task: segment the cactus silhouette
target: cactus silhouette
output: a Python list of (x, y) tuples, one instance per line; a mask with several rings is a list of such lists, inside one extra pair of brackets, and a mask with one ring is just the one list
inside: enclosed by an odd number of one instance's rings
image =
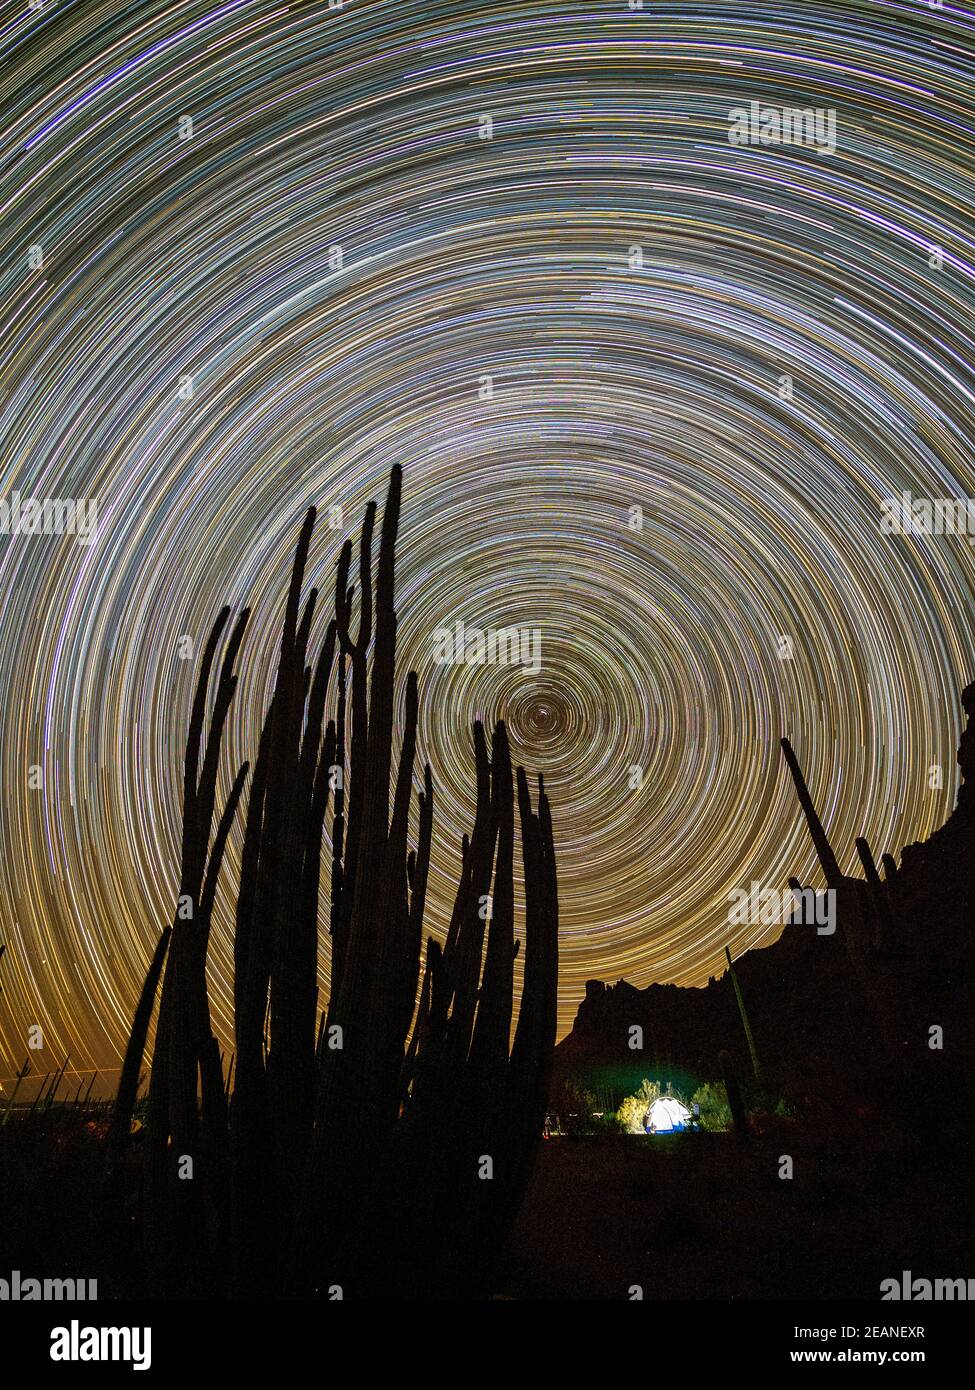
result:
[[(412, 818), (420, 693), (415, 672), (405, 677), (398, 762), (393, 761), (396, 684), (395, 551), (403, 479), (397, 467), (390, 478), (373, 574), (374, 503), (367, 507), (358, 543), (358, 629), (353, 637), (352, 545), (343, 545), (336, 571), (335, 610), (316, 657), (308, 657), (318, 593), (301, 594), (316, 517), (310, 508), (301, 527), (286, 601), (276, 675), (246, 796), (234, 936), (234, 1052), (227, 1072), (211, 1029), (206, 987), (207, 942), (219, 870), (248, 769), (238, 771), (210, 848), (221, 738), (235, 687), (246, 609), (226, 644), (201, 763), (204, 717), (213, 664), (229, 611), (221, 612), (203, 652), (185, 754), (183, 837), (179, 905), (157, 945), (135, 1013), (113, 1115), (108, 1162), (112, 1173), (126, 1147), (157, 987), (162, 980), (149, 1090), (144, 1183), (146, 1286), (156, 1294), (313, 1295), (339, 1283), (346, 1296), (440, 1296), (484, 1292), (493, 1261), (523, 1197), (542, 1128), (556, 1029), (558, 904), (551, 814), (541, 781), (534, 809), (524, 770), (516, 770), (526, 908), (524, 986), (513, 1042), (515, 791), (506, 730), (474, 725), (475, 820), (462, 848), (460, 875), (445, 943), (428, 942), (421, 982), (421, 958), (434, 817), (433, 778), (426, 765)], [(328, 922), (332, 974), (327, 1008), (318, 1005), (319, 912), (324, 828), (332, 797)], [(333, 718), (327, 714), (334, 667), (337, 698)], [(193, 1182), (180, 1181), (179, 1165), (191, 1167)]]
[[(854, 844), (865, 875), (864, 880), (842, 873), (808, 791), (799, 763), (787, 739), (781, 744), (827, 883), (835, 892), (836, 918), (848, 961), (864, 1004), (863, 1030), (871, 1040), (879, 1083), (877, 1104), (895, 1125), (907, 1121), (900, 1096), (906, 1092), (913, 1097), (913, 1124), (922, 1132), (936, 1133), (940, 1119), (952, 1102), (952, 1085), (947, 1072), (927, 1045), (930, 1007), (914, 980), (918, 960), (909, 958), (904, 949), (913, 927), (909, 910), (897, 901), (902, 875), (891, 855), (882, 855), (886, 878), (881, 880), (872, 851), (865, 837), (858, 837)], [(959, 850), (951, 845), (959, 840), (966, 850), (970, 829), (968, 804), (960, 794), (955, 816), (922, 847), (906, 847), (902, 857), (905, 863), (921, 862), (941, 852), (946, 859)], [(971, 734), (966, 730), (958, 757), (964, 776), (968, 763)], [(975, 687), (968, 686), (962, 700), (969, 715), (975, 712)]]
[(719, 1054), (719, 1064), (725, 1084), (729, 1107), (731, 1112), (737, 1143), (742, 1149), (749, 1146), (749, 1135), (746, 1114), (736, 1068), (731, 1054), (723, 1049)]
[(730, 950), (726, 945), (725, 952), (729, 972), (732, 982), (738, 1009), (747, 1043), (753, 1072), (756, 1081), (760, 1079), (760, 1066), (757, 1052), (744, 999), (731, 956)]

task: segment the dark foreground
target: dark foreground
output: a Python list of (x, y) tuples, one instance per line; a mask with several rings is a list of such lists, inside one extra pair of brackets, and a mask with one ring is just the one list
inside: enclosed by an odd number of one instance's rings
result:
[[(617, 1136), (553, 1139), (543, 1143), (528, 1194), (493, 1281), (497, 1298), (628, 1300), (638, 1285), (644, 1299), (880, 1299), (880, 1281), (909, 1269), (916, 1278), (965, 1278), (975, 1270), (975, 1205), (968, 1156), (958, 1144), (920, 1146), (864, 1125), (826, 1136), (783, 1125), (777, 1132), (756, 1136), (743, 1154), (730, 1133), (648, 1138)], [(97, 1278), (99, 1298), (139, 1296), (145, 1292), (115, 1264), (99, 1223), (98, 1193), (104, 1141), (97, 1125), (50, 1126), (44, 1134), (13, 1124), (0, 1132), (0, 1187), (4, 1197), (0, 1230), (0, 1276)], [(778, 1177), (782, 1155), (793, 1159), (793, 1179)]]
[[(553, 1139), (543, 1145), (526, 1200), (499, 1271), (499, 1296), (520, 1299), (629, 1299), (636, 1284), (645, 1299), (880, 1299), (880, 1280), (909, 1271), (926, 1278), (964, 1278), (975, 1269), (975, 1210), (968, 1157), (920, 1152), (905, 1140), (887, 1143), (870, 1131), (819, 1138), (785, 1130), (756, 1139), (748, 1153), (740, 1153), (731, 1134)], [(793, 1157), (794, 1178), (779, 1179), (780, 1155)]]

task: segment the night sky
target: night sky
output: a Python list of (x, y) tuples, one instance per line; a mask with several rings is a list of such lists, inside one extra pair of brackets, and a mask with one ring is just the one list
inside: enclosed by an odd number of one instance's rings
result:
[[(397, 580), (400, 692), (410, 665), (420, 676), (420, 760), (432, 764), (436, 808), (427, 929), (443, 929), (473, 811), (471, 720), (506, 717), (516, 759), (544, 775), (554, 814), (561, 906), (560, 1029), (569, 1028), (587, 978), (703, 984), (735, 953), (780, 930), (726, 925), (732, 888), (820, 880), (777, 742), (789, 734), (845, 869), (863, 833), (877, 855), (929, 834), (948, 815), (957, 792), (958, 692), (975, 673), (974, 550), (967, 536), (881, 534), (884, 498), (975, 496), (975, 226), (975, 10), (918, 3), (771, 4), (483, 3), (103, 3), (0, 5), (0, 497), (94, 499), (95, 537), (0, 535), (0, 941), (0, 1080), (25, 1057), (28, 1024), (41, 1023), (48, 1043), (35, 1065), (117, 1068), (145, 966), (177, 893), (182, 751), (195, 674), (180, 639), (200, 645), (222, 603), (253, 606), (221, 761), (221, 801), (240, 762), (254, 755), (273, 676), (289, 562), (304, 508), (321, 506), (308, 573), (329, 595), (338, 549), (397, 462), (405, 469)], [(729, 111), (751, 103), (835, 109), (836, 149), (729, 143)], [(542, 668), (436, 664), (433, 632), (455, 623), (539, 629)], [(209, 956), (214, 1030), (231, 1047), (231, 902), (240, 860), (240, 818), (223, 869)], [(316, 651), (331, 603), (316, 618)]]

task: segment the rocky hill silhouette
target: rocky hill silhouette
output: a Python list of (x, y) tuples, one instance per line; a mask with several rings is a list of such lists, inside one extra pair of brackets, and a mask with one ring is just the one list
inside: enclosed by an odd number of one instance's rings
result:
[[(792, 920), (773, 945), (747, 952), (734, 963), (765, 1079), (802, 1101), (832, 1109), (882, 1110), (916, 1127), (938, 1128), (955, 1113), (975, 1055), (975, 1034), (970, 1005), (973, 976), (972, 936), (975, 908), (975, 682), (961, 695), (967, 721), (958, 754), (962, 780), (956, 808), (945, 824), (926, 841), (904, 847), (898, 864), (884, 853), (882, 881), (866, 841), (856, 842), (865, 877), (844, 876), (813, 806), (791, 746), (783, 739), (784, 752), (827, 883), (836, 892), (837, 924), (834, 935), (818, 935), (815, 926)], [(555, 1081), (593, 1091), (603, 1109), (615, 1104), (646, 1075), (688, 1086), (719, 1077), (718, 1051), (729, 1047), (743, 1076), (751, 1069), (730, 972), (725, 972), (700, 989), (658, 983), (640, 991), (623, 979), (615, 984), (589, 980), (572, 1030), (556, 1049)], [(643, 1029), (642, 1049), (631, 1048), (633, 1025)]]

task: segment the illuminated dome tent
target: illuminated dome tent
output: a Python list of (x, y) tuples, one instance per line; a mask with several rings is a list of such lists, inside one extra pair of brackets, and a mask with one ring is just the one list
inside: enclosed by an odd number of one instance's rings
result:
[(646, 1123), (647, 1132), (658, 1134), (681, 1132), (687, 1128), (691, 1117), (689, 1109), (676, 1098), (668, 1096), (661, 1096), (654, 1100), (649, 1108)]

